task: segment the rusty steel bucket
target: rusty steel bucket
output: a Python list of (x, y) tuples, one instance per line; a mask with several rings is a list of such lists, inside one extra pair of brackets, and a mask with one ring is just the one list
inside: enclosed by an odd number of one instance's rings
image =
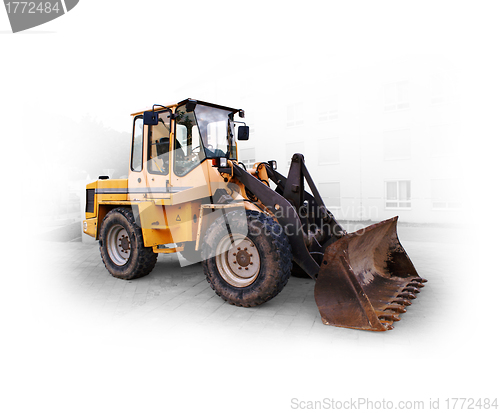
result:
[(315, 286), (315, 299), (324, 324), (350, 328), (377, 331), (392, 330), (394, 321), (400, 321), (400, 314), (406, 312), (406, 308), (416, 296), (427, 280), (419, 277), (415, 268), (399, 241), (396, 230), (397, 216), (346, 235), (332, 244), (326, 249)]

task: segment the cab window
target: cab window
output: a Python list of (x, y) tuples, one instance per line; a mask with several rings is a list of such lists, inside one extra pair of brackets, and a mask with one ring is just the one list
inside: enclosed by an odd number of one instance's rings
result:
[(149, 173), (167, 175), (169, 172), (169, 159), (170, 137), (170, 111), (166, 111), (158, 114), (158, 124), (151, 126), (150, 125), (148, 137), (148, 147), (147, 168)]
[(142, 171), (142, 165), (143, 143), (143, 120), (142, 116), (137, 116), (134, 120), (133, 136), (132, 141), (131, 170), (135, 172), (139, 172)]
[(187, 112), (185, 105), (176, 108), (176, 126), (174, 144), (173, 146), (174, 152), (173, 156), (174, 160), (174, 171), (177, 176), (184, 176), (202, 162), (205, 158), (205, 152), (201, 140), (194, 112)]

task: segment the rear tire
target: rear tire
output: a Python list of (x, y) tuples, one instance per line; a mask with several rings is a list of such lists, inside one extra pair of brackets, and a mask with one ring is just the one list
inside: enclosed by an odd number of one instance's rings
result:
[(279, 224), (271, 218), (261, 213), (254, 211), (234, 211), (226, 214), (231, 224), (232, 232), (229, 236), (224, 217), (220, 217), (211, 225), (206, 234), (202, 254), (204, 271), (209, 284), (219, 296), (229, 303), (237, 306), (252, 307), (265, 303), (280, 293), (289, 280), (292, 263), (292, 255), (291, 248), (286, 235)]
[(135, 222), (133, 214), (129, 209), (121, 208), (115, 208), (109, 212), (103, 219), (99, 235), (99, 239), (100, 251), (103, 263), (113, 277), (128, 280), (142, 277), (152, 272), (157, 260), (157, 254), (153, 252), (152, 247), (145, 247), (143, 241), (142, 230)]

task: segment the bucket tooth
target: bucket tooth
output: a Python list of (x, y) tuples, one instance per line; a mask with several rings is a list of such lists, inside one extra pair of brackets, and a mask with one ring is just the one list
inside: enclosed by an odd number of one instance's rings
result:
[(390, 330), (394, 329), (394, 326), (390, 323), (381, 323), (381, 324), (385, 329), (386, 330)]
[(379, 320), (386, 320), (395, 322), (396, 321), (400, 321), (401, 319), (395, 314), (388, 313), (390, 314), (381, 314), (378, 316)]
[(417, 278), (414, 278), (411, 280), (417, 282), (422, 283), (427, 283), (428, 281), (429, 280), (419, 277), (415, 277)]
[(413, 281), (409, 283), (406, 285), (410, 287), (423, 288), (424, 286), (424, 284), (419, 282), (413, 282)]
[(416, 297), (413, 293), (407, 292), (402, 292), (397, 296), (400, 298), (407, 298), (411, 300), (411, 299), (415, 299)]
[(406, 311), (405, 307), (401, 305), (397, 304), (391, 304), (387, 306), (385, 310), (395, 311), (396, 312), (401, 313), (405, 313)]
[(405, 306), (407, 306), (411, 305), (411, 301), (406, 299), (400, 298), (396, 298), (391, 302), (394, 303), (401, 304)]
[(409, 286), (405, 287), (402, 291), (404, 292), (408, 292), (416, 294), (420, 293), (420, 290), (418, 288), (412, 287), (407, 287)]

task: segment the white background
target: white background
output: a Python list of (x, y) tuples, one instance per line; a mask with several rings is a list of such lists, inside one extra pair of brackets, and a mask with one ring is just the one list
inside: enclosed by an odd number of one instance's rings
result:
[[(498, 212), (498, 108), (499, 104), (498, 11), (495, 2), (378, 2), (295, 1), (279, 2), (192, 1), (174, 2), (148, 0), (139, 2), (83, 0), (65, 16), (25, 32), (11, 35), (6, 13), (0, 12), (1, 79), (0, 102), (2, 141), (2, 215), (3, 219), (1, 371), (0, 402), (4, 411), (185, 411), (216, 409), (220, 411), (289, 411), (291, 399), (314, 400), (325, 398), (369, 397), (374, 400), (427, 400), (438, 397), (498, 397), (498, 266), (495, 262), (499, 245), (495, 231)], [(469, 204), (463, 218), (470, 228), (464, 235), (468, 265), (460, 270), (456, 309), (450, 309), (449, 339), (434, 343), (431, 335), (425, 350), (401, 345), (354, 351), (347, 346), (318, 350), (314, 342), (266, 343), (259, 339), (233, 347), (219, 337), (190, 334), (159, 342), (103, 334), (101, 338), (67, 335), (59, 319), (41, 329), (25, 292), (36, 278), (40, 291), (36, 304), (51, 306), (42, 299), (51, 292), (40, 281), (51, 270), (40, 264), (38, 243), (29, 236), (37, 225), (37, 210), (43, 188), (50, 188), (50, 178), (39, 179), (45, 164), (32, 149), (48, 132), (29, 122), (34, 110), (49, 118), (63, 115), (78, 121), (86, 113), (114, 129), (129, 132), (131, 112), (159, 103), (199, 96), (191, 85), (204, 77), (236, 72), (244, 64), (283, 58), (283, 67), (260, 65), (253, 79), (264, 79), (272, 71), (292, 71), (296, 59), (310, 59), (319, 54), (341, 61), (360, 62), (406, 55), (435, 54), (446, 57), (458, 69), (463, 106), (464, 132), (469, 138), (468, 161), (463, 165), (474, 188), (468, 196)], [(228, 91), (234, 85), (218, 85)]]

